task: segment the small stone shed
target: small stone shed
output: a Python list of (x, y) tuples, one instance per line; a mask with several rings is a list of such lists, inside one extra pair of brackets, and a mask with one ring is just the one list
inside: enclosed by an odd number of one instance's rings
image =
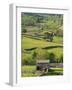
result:
[(36, 64), (37, 70), (48, 70), (49, 66), (49, 60), (39, 60), (41, 61), (37, 61)]
[(41, 61), (37, 61), (36, 64), (36, 69), (39, 70), (45, 70), (46, 71), (50, 69), (51, 68), (63, 68), (63, 63), (50, 63), (50, 60), (39, 60)]

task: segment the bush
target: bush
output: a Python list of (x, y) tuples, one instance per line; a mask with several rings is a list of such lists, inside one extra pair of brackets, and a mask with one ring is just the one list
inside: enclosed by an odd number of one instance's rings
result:
[(59, 62), (62, 63), (63, 63), (63, 53), (60, 57)]
[(26, 33), (27, 31), (27, 29), (23, 28), (22, 31), (22, 33)]
[(30, 55), (28, 56), (23, 59), (22, 60), (22, 65), (35, 65), (36, 64), (36, 60), (32, 58), (32, 55)]
[(32, 58), (35, 59), (36, 59), (37, 55), (37, 52), (35, 50), (32, 54)]
[(54, 53), (49, 53), (49, 58), (51, 63), (57, 62), (56, 61), (56, 57)]
[(36, 59), (40, 60), (44, 60), (48, 59), (49, 53), (45, 50), (39, 49), (35, 51), (37, 52), (37, 54)]

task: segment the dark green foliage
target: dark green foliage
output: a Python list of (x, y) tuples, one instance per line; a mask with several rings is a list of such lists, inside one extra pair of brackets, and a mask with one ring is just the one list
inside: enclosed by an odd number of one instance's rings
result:
[(28, 56), (28, 57), (22, 60), (22, 65), (35, 65), (36, 64), (36, 60), (33, 58), (31, 57), (33, 56)]
[(53, 36), (55, 35), (51, 32), (44, 32), (44, 39), (49, 40), (51, 43), (53, 40)]
[[(59, 29), (63, 24), (63, 15), (61, 14), (43, 14), (29, 13), (22, 13), (22, 19), (21, 17), (22, 21), (22, 24), (21, 22), (22, 26), (25, 27), (23, 25), (28, 26), (35, 26), (35, 24), (38, 28), (38, 26), (41, 27), (43, 26), (42, 30), (45, 29), (47, 29), (54, 32), (57, 30), (59, 30)], [(42, 23), (43, 23), (43, 24), (42, 25)]]
[(63, 53), (60, 57), (60, 63), (63, 63)]
[(57, 36), (61, 36), (62, 38), (63, 34), (63, 32), (60, 28), (58, 31), (57, 29), (55, 33), (56, 35)]
[(60, 57), (57, 58), (56, 56), (56, 63), (63, 63), (63, 54), (61, 54)]
[(48, 72), (54, 72), (54, 70), (50, 68), (49, 67)]
[(23, 16), (22, 17), (22, 25), (29, 26), (34, 26), (36, 24), (36, 20), (35, 17), (31, 16), (25, 16), (27, 15)]
[[(57, 43), (58, 42), (54, 41), (54, 35), (55, 37), (59, 36), (57, 37), (63, 37), (63, 15), (61, 14), (48, 14), (32, 13), (22, 13), (21, 16), (21, 27), (22, 33), (24, 37), (32, 38), (36, 40), (42, 40), (50, 42), (48, 43), (53, 43), (53, 42)], [(58, 47), (59, 46), (46, 46), (43, 48), (42, 46), (40, 49), (37, 47), (28, 48), (24, 49), (26, 52), (30, 52), (28, 53), (23, 52), (26, 54), (28, 54), (30, 55), (25, 57), (27, 58), (22, 58), (22, 65), (34, 65), (36, 64), (36, 60), (46, 60), (50, 59), (50, 61), (51, 63), (58, 62), (62, 63), (63, 61), (63, 55), (62, 55), (58, 57), (55, 56), (57, 55), (53, 52), (54, 53), (47, 52), (46, 48), (47, 49), (50, 49)], [(63, 43), (59, 41), (59, 38), (58, 39), (59, 43)], [(59, 47), (63, 48), (62, 46)]]
[(27, 31), (24, 27), (22, 30), (22, 33), (26, 33)]
[(39, 60), (47, 60), (49, 56), (49, 53), (45, 50), (39, 49), (35, 51), (37, 52), (37, 54), (36, 59)]
[(42, 48), (43, 49), (47, 49), (58, 48), (63, 48), (63, 46), (50, 46)]
[(37, 56), (37, 52), (34, 51), (32, 55), (32, 57), (34, 60)]
[(56, 57), (54, 53), (49, 53), (49, 57), (50, 63), (55, 63)]

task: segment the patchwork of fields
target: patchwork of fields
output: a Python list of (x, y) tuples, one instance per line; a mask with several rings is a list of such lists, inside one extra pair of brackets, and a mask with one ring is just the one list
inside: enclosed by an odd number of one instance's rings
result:
[[(49, 63), (62, 63), (63, 65), (63, 16), (61, 15), (45, 14), (23, 13), (22, 11), (21, 20), (22, 20), (21, 23), (22, 24), (21, 29), (22, 27), (21, 34), (21, 76), (24, 77), (28, 77), (43, 76), (47, 76), (52, 75), (50, 76), (57, 75), (63, 75), (63, 69), (62, 67), (60, 68), (56, 68), (58, 67), (53, 68), (51, 67), (48, 71), (46, 70), (37, 70), (37, 66), (36, 65), (37, 61), (43, 60), (44, 61), (50, 60), (49, 61)], [(45, 65), (44, 69), (46, 67)]]
[[(21, 41), (22, 45), (22, 58), (23, 62), (25, 59), (29, 59), (29, 60), (33, 57), (31, 56), (34, 51), (37, 50), (42, 49), (40, 53), (44, 53), (44, 51), (46, 51), (50, 53), (55, 53), (55, 55), (57, 58), (61, 57), (59, 56), (63, 54), (63, 47), (59, 47), (63, 45), (62, 44), (57, 42), (58, 43), (54, 42), (50, 42), (43, 40), (38, 40), (26, 37), (22, 37), (22, 43)], [(49, 72), (45, 74), (43, 73), (45, 72), (39, 71), (36, 70), (36, 65), (23, 65), (22, 68), (22, 77), (32, 77), (39, 76), (52, 75), (62, 75), (63, 73), (63, 69), (61, 68), (57, 68), (59, 69), (54, 68), (54, 72)], [(47, 49), (43, 49), (41, 48), (50, 47), (51, 46), (57, 46), (57, 47), (48, 49), (46, 48)], [(31, 48), (35, 48), (35, 49), (34, 50), (30, 50), (30, 47)], [(56, 40), (54, 41), (57, 41), (56, 36), (55, 38)], [(29, 49), (29, 50), (26, 51), (25, 49)], [(37, 47), (36, 49), (35, 47)]]

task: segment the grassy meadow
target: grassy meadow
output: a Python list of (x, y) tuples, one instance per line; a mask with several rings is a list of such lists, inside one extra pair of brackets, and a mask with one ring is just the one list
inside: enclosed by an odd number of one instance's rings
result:
[(28, 65), (22, 67), (22, 77), (29, 77), (42, 76), (48, 76), (59, 75), (63, 75), (63, 68), (51, 68), (52, 71), (46, 72), (46, 73), (43, 71), (38, 71), (36, 70), (36, 66), (35, 65), (29, 66), (30, 65), (26, 66)]

